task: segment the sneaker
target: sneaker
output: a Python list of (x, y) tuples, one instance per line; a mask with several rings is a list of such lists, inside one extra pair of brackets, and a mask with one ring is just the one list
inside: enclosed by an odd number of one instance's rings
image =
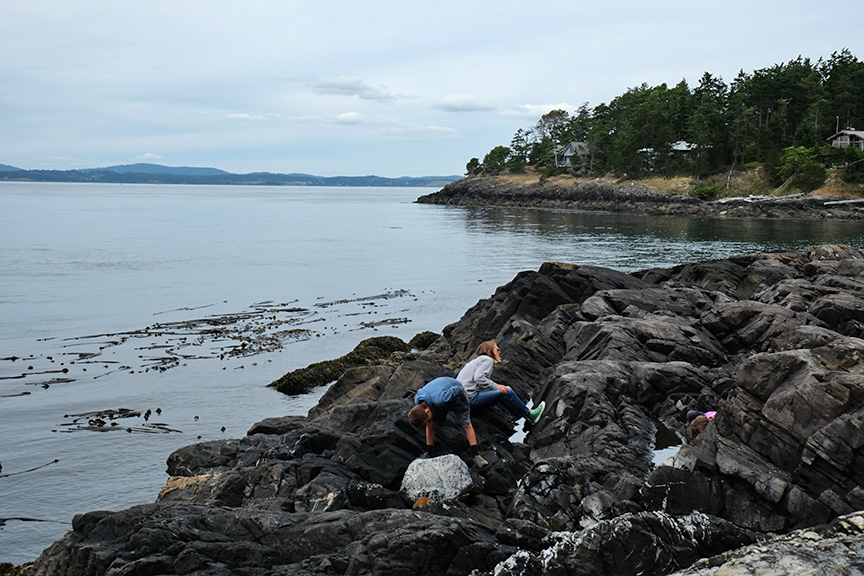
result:
[(542, 401), (538, 406), (531, 410), (529, 412), (526, 416), (526, 422), (532, 425), (538, 421), (542, 414), (545, 408), (545, 401)]
[(482, 456), (478, 454), (472, 458), (474, 463), (478, 468), (482, 468), (488, 465), (488, 463)]

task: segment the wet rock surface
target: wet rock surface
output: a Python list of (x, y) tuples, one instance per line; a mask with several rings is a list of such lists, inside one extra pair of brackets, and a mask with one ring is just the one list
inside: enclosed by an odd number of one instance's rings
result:
[[(665, 574), (686, 569), (699, 574), (760, 564), (785, 554), (791, 540), (817, 542), (839, 567), (859, 568), (864, 487), (864, 254), (848, 246), (821, 246), (804, 253), (760, 254), (628, 274), (597, 267), (550, 263), (523, 273), (469, 310), (425, 350), (395, 350), (384, 362), (347, 368), (307, 416), (275, 416), (255, 424), (244, 438), (200, 443), (177, 450), (167, 459), (170, 478), (155, 502), (117, 512), (92, 512), (75, 517), (73, 530), (46, 550), (34, 564), (31, 574), (568, 574)], [(438, 428), (437, 443), (467, 471), (456, 497), (402, 491), (407, 471), (425, 449), (424, 435), (406, 420), (415, 390), (436, 376), (453, 375), (480, 342), (496, 338), (504, 359), (495, 367), (495, 381), (513, 387), (521, 397), (547, 401), (546, 413), (520, 442), (511, 442), (516, 424), (498, 407), (472, 415), (486, 467), (474, 468), (462, 428), (452, 423)], [(682, 448), (659, 466), (652, 462), (659, 431), (676, 435)], [(718, 412), (702, 434), (691, 440), (685, 416), (688, 409)]]
[(682, 195), (673, 195), (653, 190), (636, 182), (609, 183), (598, 179), (566, 185), (547, 180), (526, 184), (515, 183), (495, 177), (469, 177), (447, 184), (440, 191), (418, 197), (418, 203), (470, 206), (515, 206), (548, 209), (560, 209), (709, 217), (821, 219), (825, 218), (852, 219), (864, 219), (864, 203), (852, 201), (848, 198), (806, 194), (783, 196), (753, 196), (733, 198), (705, 199)]

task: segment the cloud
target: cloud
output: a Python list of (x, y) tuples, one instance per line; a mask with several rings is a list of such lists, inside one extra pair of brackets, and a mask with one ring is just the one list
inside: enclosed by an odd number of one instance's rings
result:
[(148, 163), (165, 161), (167, 158), (164, 156), (148, 152), (134, 157), (133, 160), (139, 163)]
[(482, 100), (470, 94), (464, 94), (460, 95), (449, 95), (439, 100), (434, 104), (434, 108), (445, 111), (452, 112), (462, 112), (485, 111), (493, 110), (497, 107), (491, 102)]
[(253, 121), (282, 121), (285, 119), (278, 114), (270, 113), (266, 114), (252, 115), (244, 113), (235, 113), (233, 114), (228, 114), (226, 117), (231, 120), (250, 122)]
[(383, 132), (391, 137), (413, 139), (446, 138), (460, 137), (460, 133), (456, 129), (431, 125), (429, 126), (403, 125), (386, 128)]
[(544, 104), (540, 105), (532, 104), (526, 104), (517, 106), (513, 106), (502, 112), (502, 116), (506, 118), (520, 118), (537, 119), (551, 111), (561, 109), (572, 113), (578, 110), (578, 106), (574, 106), (567, 103), (559, 103), (557, 104)]
[(341, 124), (357, 124), (362, 123), (364, 119), (362, 115), (356, 112), (345, 112), (347, 113), (340, 114), (336, 116), (337, 122)]
[(312, 84), (312, 88), (315, 93), (323, 95), (356, 96), (364, 100), (370, 100), (384, 102), (390, 102), (403, 97), (387, 92), (385, 87), (375, 88), (367, 84), (358, 78), (339, 77), (335, 78), (319, 79)]

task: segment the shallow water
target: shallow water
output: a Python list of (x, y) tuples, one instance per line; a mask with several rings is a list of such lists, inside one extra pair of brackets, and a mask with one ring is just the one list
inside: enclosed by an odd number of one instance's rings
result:
[[(415, 188), (328, 188), (62, 184), (1, 182), (0, 187), (0, 501), (0, 518), (30, 518), (44, 521), (8, 520), (0, 528), (0, 561), (18, 563), (31, 560), (69, 529), (72, 515), (96, 509), (116, 510), (153, 501), (167, 478), (164, 459), (175, 449), (199, 440), (242, 437), (253, 423), (269, 416), (306, 413), (324, 389), (297, 398), (281, 395), (265, 385), (292, 369), (344, 354), (369, 335), (394, 334), (406, 340), (422, 330), (439, 331), (522, 270), (537, 269), (544, 260), (600, 265), (627, 271), (770, 250), (804, 249), (819, 242), (864, 245), (864, 222), (775, 222), (646, 217), (501, 208), (464, 208), (413, 204), (414, 198), (429, 191)], [(306, 331), (301, 339), (288, 338), (282, 348), (254, 355), (224, 356), (240, 342), (231, 335), (275, 332), (288, 328)], [(85, 414), (122, 408), (139, 412), (142, 416), (117, 419), (114, 431), (99, 432), (88, 429)], [(250, 315), (219, 335), (194, 333), (206, 318)], [(190, 330), (156, 330), (156, 324), (192, 322)], [(171, 355), (182, 358), (178, 365), (166, 368), (158, 359)]]

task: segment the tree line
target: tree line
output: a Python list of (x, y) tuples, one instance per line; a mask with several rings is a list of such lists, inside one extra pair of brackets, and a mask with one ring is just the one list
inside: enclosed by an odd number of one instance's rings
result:
[[(763, 166), (774, 183), (794, 180), (797, 188), (814, 189), (824, 180), (826, 168), (845, 167), (844, 179), (864, 183), (864, 153), (856, 147), (834, 148), (828, 139), (840, 130), (857, 126), (864, 131), (864, 64), (846, 49), (814, 62), (803, 57), (749, 73), (742, 72), (729, 84), (707, 71), (692, 90), (684, 79), (673, 87), (641, 85), (591, 109), (586, 102), (573, 114), (561, 109), (548, 112), (531, 128), (517, 130), (508, 146), (496, 146), (481, 160), (473, 157), (466, 166), (468, 174), (496, 174), (506, 170), (518, 172), (532, 165), (546, 176), (568, 172), (583, 176), (607, 174), (637, 178), (649, 175), (704, 177), (737, 167)], [(572, 156), (570, 167), (559, 167), (564, 146), (579, 142), (579, 153)]]

